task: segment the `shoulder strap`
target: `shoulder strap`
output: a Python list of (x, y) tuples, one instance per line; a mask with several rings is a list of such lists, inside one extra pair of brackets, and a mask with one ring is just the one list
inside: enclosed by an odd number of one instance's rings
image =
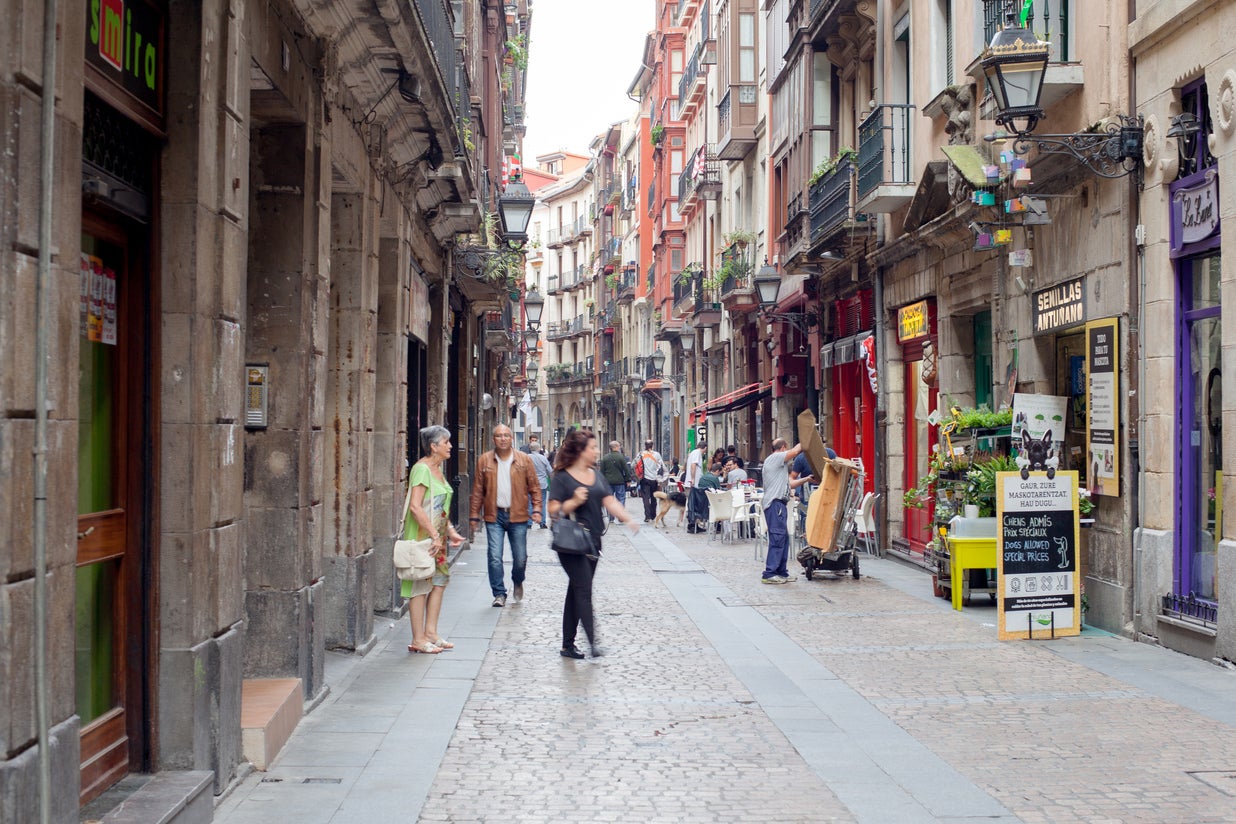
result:
[[(398, 538), (402, 539), (406, 522), (407, 515), (410, 507), (411, 494), (413, 485), (409, 482), (404, 505), (397, 534)], [(409, 474), (409, 480), (410, 482), (410, 472)]]

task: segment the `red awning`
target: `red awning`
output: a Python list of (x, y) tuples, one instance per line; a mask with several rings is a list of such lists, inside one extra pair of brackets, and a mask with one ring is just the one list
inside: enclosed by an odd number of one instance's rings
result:
[(654, 377), (646, 380), (640, 391), (645, 393), (649, 393), (655, 395), (660, 392), (663, 387), (664, 381), (662, 378)]
[(771, 381), (753, 383), (732, 392), (722, 395), (696, 407), (691, 411), (697, 413), (702, 411), (709, 415), (721, 414), (742, 409), (759, 401), (771, 394)]

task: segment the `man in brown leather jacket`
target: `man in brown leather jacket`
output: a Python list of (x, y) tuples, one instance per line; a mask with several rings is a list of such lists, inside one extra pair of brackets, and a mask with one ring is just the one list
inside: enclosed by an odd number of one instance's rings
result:
[(493, 429), (494, 450), (483, 453), (477, 461), (471, 495), (470, 520), (476, 526), (484, 519), (487, 539), (489, 581), (494, 598), (492, 606), (505, 607), (507, 594), (504, 582), (503, 547), (504, 537), (509, 538), (512, 558), (513, 597), (516, 603), (522, 601), (527, 558), (526, 537), (529, 526), (529, 497), (533, 498), (531, 520), (539, 523), (542, 510), (540, 485), (530, 456), (513, 448), (513, 436), (510, 427), (500, 424)]

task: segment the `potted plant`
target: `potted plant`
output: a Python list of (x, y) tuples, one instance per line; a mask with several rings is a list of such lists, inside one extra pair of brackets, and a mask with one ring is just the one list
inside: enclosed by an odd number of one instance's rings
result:
[(661, 124), (655, 124), (650, 131), (650, 140), (655, 147), (661, 143), (664, 133), (664, 126)]
[(856, 150), (850, 147), (842, 147), (834, 156), (823, 161), (817, 166), (809, 180), (809, 185), (813, 186), (827, 176), (839, 171), (849, 172), (851, 167), (857, 159), (858, 154)]
[(962, 499), (963, 506), (975, 507), (978, 517), (991, 517), (995, 515), (996, 478), (998, 472), (1014, 471), (1018, 469), (1015, 459), (1007, 456), (999, 456), (976, 462), (966, 474), (966, 484)]

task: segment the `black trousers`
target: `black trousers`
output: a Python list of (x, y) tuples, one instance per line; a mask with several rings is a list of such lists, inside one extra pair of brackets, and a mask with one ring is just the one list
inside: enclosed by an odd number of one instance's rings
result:
[(688, 529), (693, 531), (708, 519), (710, 507), (705, 491), (697, 487), (692, 487), (688, 494)]
[(657, 509), (654, 494), (659, 488), (657, 481), (646, 478), (640, 481), (640, 485), (641, 495), (643, 499), (645, 515), (645, 521), (650, 521), (655, 518)]
[(584, 555), (559, 553), (559, 560), (569, 579), (563, 611), (563, 649), (573, 648), (576, 638), (578, 626), (582, 621), (585, 634), (590, 644), (595, 644), (595, 629), (592, 599), (592, 586), (598, 559)]

